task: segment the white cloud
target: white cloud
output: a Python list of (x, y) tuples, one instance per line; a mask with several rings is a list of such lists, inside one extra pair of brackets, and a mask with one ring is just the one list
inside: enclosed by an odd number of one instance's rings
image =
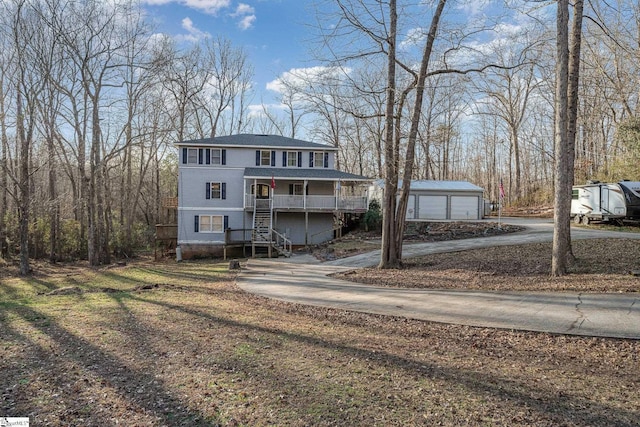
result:
[(245, 30), (253, 26), (253, 24), (256, 20), (256, 16), (254, 15), (250, 15), (242, 18), (238, 25), (242, 30)]
[(283, 104), (279, 103), (270, 103), (268, 104), (252, 104), (248, 106), (248, 117), (253, 118), (268, 117), (264, 110), (276, 110), (283, 111), (289, 108)]
[(299, 87), (303, 87), (315, 84), (321, 84), (328, 80), (340, 80), (346, 74), (351, 72), (350, 68), (315, 66), (304, 68), (294, 68), (281, 74), (278, 78), (266, 84), (266, 89), (272, 91), (279, 93), (283, 93), (287, 86)]
[(143, 3), (154, 5), (162, 5), (170, 3), (175, 3), (212, 15), (216, 15), (220, 10), (230, 7), (230, 0), (142, 0)]
[(246, 30), (251, 28), (256, 20), (255, 9), (251, 6), (247, 4), (243, 3), (239, 3), (237, 7), (235, 12), (230, 14), (230, 16), (236, 18), (240, 18), (238, 25), (239, 29)]
[(187, 34), (176, 35), (176, 39), (191, 42), (196, 42), (202, 39), (210, 37), (210, 34), (195, 27), (191, 19), (187, 17), (182, 20), (181, 24), (182, 28), (186, 30)]
[(493, 0), (472, 0), (458, 3), (457, 9), (461, 10), (468, 15), (475, 16), (485, 11), (491, 4)]

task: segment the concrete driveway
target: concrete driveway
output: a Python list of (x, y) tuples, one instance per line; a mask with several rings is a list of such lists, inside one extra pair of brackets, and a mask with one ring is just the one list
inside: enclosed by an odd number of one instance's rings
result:
[[(324, 263), (320, 263), (309, 255), (295, 256), (287, 260), (250, 259), (236, 282), (243, 290), (267, 297), (297, 303), (455, 324), (591, 336), (640, 339), (640, 294), (628, 294), (493, 292), (383, 288), (336, 280), (327, 276), (334, 272), (376, 265), (379, 259), (379, 249), (368, 253)], [(528, 220), (506, 218), (504, 223), (524, 225), (527, 231), (500, 236), (444, 242), (420, 243), (404, 245), (404, 257), (493, 246), (548, 241), (552, 240), (552, 223), (548, 220)], [(605, 238), (629, 238), (640, 239), (640, 233), (605, 232), (594, 228), (572, 228), (572, 239)]]

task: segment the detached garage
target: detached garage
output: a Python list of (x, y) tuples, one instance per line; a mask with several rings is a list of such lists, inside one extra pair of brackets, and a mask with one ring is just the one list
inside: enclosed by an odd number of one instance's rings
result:
[[(424, 180), (422, 181), (413, 181), (411, 185), (406, 218), (410, 221), (433, 220), (475, 220), (482, 219), (484, 203), (483, 198), (483, 189), (466, 181), (446, 181)], [(376, 183), (373, 196), (382, 200), (382, 191), (385, 183), (381, 180)]]

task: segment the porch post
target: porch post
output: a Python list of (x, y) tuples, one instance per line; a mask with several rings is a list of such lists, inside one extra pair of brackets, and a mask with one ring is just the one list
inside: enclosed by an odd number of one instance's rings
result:
[(306, 178), (303, 182), (303, 209), (307, 210), (306, 209), (307, 193), (308, 180)]
[(307, 210), (305, 210), (305, 246), (308, 246), (308, 237), (309, 219), (309, 214)]

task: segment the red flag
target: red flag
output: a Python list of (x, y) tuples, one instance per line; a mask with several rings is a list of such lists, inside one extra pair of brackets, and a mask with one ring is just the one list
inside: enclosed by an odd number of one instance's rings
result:
[(503, 184), (502, 178), (500, 181), (499, 188), (499, 196), (501, 200), (504, 199), (505, 195)]
[(271, 188), (274, 189), (276, 188), (275, 180), (273, 176), (272, 175), (271, 184)]

